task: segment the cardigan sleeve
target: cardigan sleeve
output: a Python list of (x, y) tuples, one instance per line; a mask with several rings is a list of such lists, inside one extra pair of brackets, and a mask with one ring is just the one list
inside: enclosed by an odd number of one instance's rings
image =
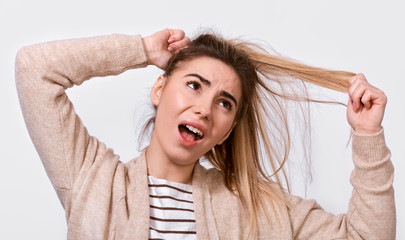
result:
[(17, 88), (20, 104), (28, 131), (48, 175), (68, 216), (72, 198), (72, 189), (78, 188), (88, 172), (92, 169), (97, 161), (113, 160), (118, 164), (118, 157), (113, 154), (112, 150), (108, 149), (94, 137), (90, 136), (80, 119), (75, 112), (74, 108), (65, 92), (66, 89), (81, 84), (86, 80), (94, 77), (120, 74), (128, 69), (145, 66), (147, 60), (144, 50), (142, 40), (140, 36), (114, 35), (80, 39), (57, 41), (25, 47), (19, 50), (17, 54), (15, 67)]
[(353, 159), (355, 168), (352, 172), (350, 181), (353, 186), (352, 196), (350, 200), (347, 214), (343, 214), (336, 216), (326, 212), (313, 200), (304, 200), (298, 197), (287, 195), (287, 200), (289, 207), (289, 215), (294, 239), (387, 239), (385, 240), (395, 239), (396, 231), (396, 215), (393, 185), (393, 177), (394, 169), (390, 159), (390, 152), (385, 143), (383, 129), (379, 132), (372, 135), (364, 135), (352, 132), (353, 140)]

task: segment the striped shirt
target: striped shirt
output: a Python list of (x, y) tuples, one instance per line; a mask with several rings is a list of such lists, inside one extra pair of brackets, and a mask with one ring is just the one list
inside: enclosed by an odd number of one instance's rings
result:
[(149, 239), (157, 240), (160, 239), (164, 239), (171, 240), (169, 239), (196, 240), (196, 227), (193, 203), (192, 194), (192, 185), (171, 182), (148, 175), (149, 185), (150, 213), (150, 231)]

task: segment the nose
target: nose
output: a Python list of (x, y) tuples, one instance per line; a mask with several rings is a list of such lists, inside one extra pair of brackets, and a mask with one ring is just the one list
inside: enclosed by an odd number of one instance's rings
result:
[(194, 108), (194, 113), (200, 117), (202, 119), (210, 121), (212, 117), (211, 107), (210, 101), (201, 101), (195, 105)]

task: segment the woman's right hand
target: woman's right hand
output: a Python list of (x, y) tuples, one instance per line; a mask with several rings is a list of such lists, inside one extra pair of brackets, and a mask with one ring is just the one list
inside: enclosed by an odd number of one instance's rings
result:
[(148, 63), (150, 65), (154, 65), (162, 69), (166, 67), (168, 61), (172, 56), (183, 48), (187, 46), (190, 41), (189, 37), (185, 37), (185, 34), (183, 30), (175, 29), (165, 29), (143, 38), (143, 41)]

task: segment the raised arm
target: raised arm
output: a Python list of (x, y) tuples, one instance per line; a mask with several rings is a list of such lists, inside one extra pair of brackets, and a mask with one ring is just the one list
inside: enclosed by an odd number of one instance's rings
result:
[(384, 239), (388, 240), (395, 239), (396, 229), (396, 215), (393, 185), (393, 166), (390, 160), (390, 152), (385, 143), (383, 130), (381, 126), (387, 99), (382, 91), (369, 84), (362, 73), (352, 78), (349, 84), (349, 102), (347, 112), (348, 121), (352, 128), (353, 161), (355, 166), (350, 179), (353, 186), (353, 190), (348, 209), (348, 213), (335, 216), (325, 212), (315, 201), (307, 200), (287, 195), (291, 207), (289, 212), (295, 239)]
[[(117, 75), (129, 69), (146, 66), (148, 64), (158, 64), (153, 59), (146, 57), (157, 55), (150, 51), (158, 51), (157, 47), (150, 49), (150, 41), (156, 46), (156, 41), (146, 40), (145, 44), (140, 36), (111, 35), (107, 36), (70, 40), (57, 41), (25, 47), (18, 52), (16, 60), (16, 83), (21, 107), (28, 131), (43, 163), (47, 173), (52, 182), (65, 209), (69, 211), (72, 189), (83, 181), (90, 170), (102, 167), (101, 160), (110, 159), (108, 170), (114, 171), (114, 165), (118, 164), (118, 157), (95, 138), (90, 136), (75, 112), (73, 106), (65, 92), (67, 88), (81, 84), (86, 80), (98, 76)], [(160, 53), (168, 56), (184, 45), (179, 43), (179, 37), (184, 40), (184, 32), (176, 30), (163, 30), (168, 32), (173, 31), (176, 35), (172, 43), (167, 42), (174, 35), (168, 33), (165, 44), (160, 37), (161, 46), (167, 45), (165, 49), (160, 48)], [(172, 44), (175, 49), (167, 49)], [(114, 174), (107, 171), (106, 174)]]
[(97, 159), (97, 155), (106, 154), (107, 150), (105, 146), (90, 136), (75, 112), (73, 106), (65, 92), (66, 89), (75, 85), (79, 85), (86, 80), (96, 76), (103, 76), (117, 74), (131, 68), (146, 66), (147, 61), (141, 38), (137, 36), (133, 37), (121, 35), (112, 35), (108, 36), (50, 42), (22, 48), (17, 54), (16, 63), (16, 83), (21, 107), (28, 131), (50, 179), (64, 207), (69, 210), (72, 190), (78, 178), (79, 174), (85, 176)]

